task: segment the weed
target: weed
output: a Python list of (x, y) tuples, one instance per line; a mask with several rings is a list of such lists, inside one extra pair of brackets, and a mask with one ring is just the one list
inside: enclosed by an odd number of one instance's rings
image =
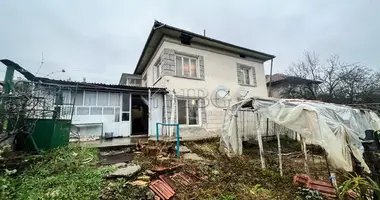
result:
[(15, 181), (11, 176), (12, 174), (16, 173), (16, 170), (9, 170), (5, 169), (5, 171), (4, 175), (0, 176), (0, 199), (6, 200), (10, 199), (14, 199), (15, 189), (16, 182)]
[(219, 199), (220, 200), (237, 200), (237, 198), (233, 195), (221, 195)]
[(303, 200), (323, 200), (323, 198), (320, 192), (308, 189), (309, 188), (299, 188), (298, 192), (297, 190), (298, 199)]
[(355, 193), (359, 196), (356, 198), (360, 200), (363, 199), (367, 199), (368, 196), (372, 196), (373, 191), (374, 192), (379, 196), (380, 196), (380, 190), (379, 185), (370, 178), (368, 177), (355, 176), (351, 176), (347, 178), (347, 180), (338, 188), (339, 194), (339, 198), (342, 199), (346, 198), (349, 194), (350, 193)]
[(31, 200), (44, 199), (95, 199), (99, 198), (101, 189), (103, 176), (108, 172), (114, 170), (112, 167), (105, 167), (98, 168), (96, 165), (98, 159), (97, 155), (98, 153), (96, 149), (82, 148), (84, 147), (76, 146), (70, 146), (62, 147), (48, 151), (42, 153), (38, 162), (34, 163), (19, 176), (12, 179), (10, 187), (17, 187), (17, 194), (15, 194), (15, 199), (27, 199)]

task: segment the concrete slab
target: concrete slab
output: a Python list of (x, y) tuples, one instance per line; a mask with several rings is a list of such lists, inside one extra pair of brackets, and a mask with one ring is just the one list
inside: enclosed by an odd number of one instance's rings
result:
[(187, 160), (198, 161), (203, 161), (204, 159), (198, 155), (194, 153), (187, 153), (183, 155), (183, 159)]
[[(197, 141), (211, 139), (220, 137), (220, 135), (218, 134), (202, 134), (196, 135), (186, 134), (182, 134), (184, 135), (180, 135), (180, 141), (184, 142), (187, 141)], [(160, 136), (159, 139), (159, 141), (174, 142), (176, 141), (176, 137)], [(156, 137), (150, 137), (149, 140), (156, 140)]]
[(141, 168), (140, 166), (135, 164), (131, 164), (123, 168), (120, 168), (108, 175), (108, 177), (131, 177), (137, 173), (141, 170)]
[[(179, 149), (180, 153), (190, 153), (191, 151), (188, 147), (181, 145)], [(177, 147), (174, 148), (177, 150)]]
[(149, 138), (147, 137), (127, 137), (125, 138), (114, 138), (110, 140), (99, 140), (91, 141), (79, 142), (79, 144), (85, 147), (96, 148), (106, 148), (110, 147), (115, 148), (121, 148), (134, 147), (139, 141), (143, 142), (147, 142)]
[[(114, 138), (111, 140), (97, 140), (80, 142), (76, 141), (76, 143), (78, 143), (84, 147), (94, 148), (105, 149), (115, 149), (119, 148), (120, 149), (130, 147), (135, 147), (139, 142), (140, 141), (144, 143), (145, 143), (149, 141), (155, 141), (157, 137), (154, 136), (150, 136), (152, 137), (134, 137), (118, 138)], [(199, 134), (195, 135), (189, 134), (185, 134), (181, 135), (180, 141), (182, 142), (189, 141), (197, 141), (215, 138), (220, 137), (220, 135), (218, 134), (213, 133), (209, 133), (207, 134)], [(176, 137), (159, 136), (159, 141), (174, 142), (176, 141)]]

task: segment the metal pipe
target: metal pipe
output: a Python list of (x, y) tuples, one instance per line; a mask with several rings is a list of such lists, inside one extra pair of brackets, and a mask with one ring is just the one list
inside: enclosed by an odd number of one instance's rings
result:
[(269, 97), (273, 96), (271, 95), (271, 91), (272, 77), (273, 62), (273, 57), (271, 60), (270, 74), (269, 81), (268, 96)]
[(148, 93), (148, 135), (151, 135), (152, 133), (152, 127), (151, 120), (152, 122), (151, 117), (151, 91), (149, 88)]
[(176, 152), (177, 156), (178, 159), (180, 156), (180, 139), (179, 128), (179, 124), (177, 124), (176, 127), (176, 133), (177, 139), (176, 144), (177, 148)]
[[(164, 112), (165, 116), (165, 123), (168, 123), (169, 118), (168, 120), (167, 105), (167, 97), (165, 93), (164, 96), (164, 110), (165, 114)], [(168, 135), (168, 130), (169, 129), (165, 128), (165, 135)]]
[[(282, 159), (281, 146), (281, 144), (280, 135), (278, 130), (275, 130), (277, 135), (278, 149), (279, 162), (280, 176), (283, 176)], [(276, 127), (276, 124), (273, 125)]]

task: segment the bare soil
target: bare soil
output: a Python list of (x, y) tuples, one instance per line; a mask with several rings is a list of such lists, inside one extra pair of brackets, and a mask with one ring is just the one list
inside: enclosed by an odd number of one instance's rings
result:
[[(192, 152), (204, 158), (204, 161), (190, 161), (176, 158), (173, 152), (169, 152), (169, 159), (163, 159), (159, 156), (148, 156), (142, 153), (134, 154), (133, 162), (140, 165), (142, 169), (139, 175), (142, 175), (145, 170), (152, 169), (156, 167), (172, 167), (182, 163), (181, 170), (195, 173), (201, 179), (190, 186), (176, 188), (176, 195), (177, 199), (236, 199), (242, 200), (253, 199), (296, 199), (296, 192), (298, 188), (293, 185), (293, 178), (296, 173), (305, 173), (304, 158), (300, 143), (288, 139), (281, 140), (282, 149), (283, 171), (283, 176), (280, 176), (277, 148), (277, 141), (264, 142), (264, 148), (266, 165), (266, 169), (262, 169), (260, 160), (259, 149), (256, 144), (244, 144), (244, 151), (243, 155), (230, 158), (219, 152), (219, 139), (214, 139), (200, 142), (185, 142), (181, 144), (186, 146), (192, 150)], [(149, 188), (131, 186), (128, 182), (133, 180), (120, 180), (107, 180), (104, 184), (102, 199), (148, 199)], [(309, 157), (307, 162), (310, 176), (315, 179), (328, 181), (328, 169), (322, 153), (315, 147), (308, 147)], [(162, 149), (162, 145), (172, 146), (175, 144), (156, 144)], [(338, 172), (335, 170), (329, 167), (331, 171)], [(161, 150), (157, 154), (162, 154)], [(310, 155), (312, 151), (315, 155)]]

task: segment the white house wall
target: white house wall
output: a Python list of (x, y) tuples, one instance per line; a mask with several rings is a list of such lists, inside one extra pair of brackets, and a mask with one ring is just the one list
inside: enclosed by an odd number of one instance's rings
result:
[[(206, 99), (207, 123), (199, 125), (199, 127), (207, 129), (207, 131), (216, 131), (220, 130), (223, 120), (224, 112), (222, 108), (218, 108), (213, 105), (210, 100), (210, 96), (217, 86), (218, 85), (223, 85), (230, 89), (230, 96), (231, 100), (236, 102), (238, 90), (241, 87), (238, 82), (237, 73), (237, 63), (249, 66), (254, 67), (256, 75), (256, 86), (243, 87), (249, 92), (247, 96), (255, 96), (266, 97), (268, 96), (265, 77), (264, 66), (263, 62), (250, 58), (240, 58), (238, 54), (213, 49), (195, 44), (191, 44), (191, 46), (181, 44), (178, 40), (166, 37), (164, 37), (160, 45), (144, 73), (147, 73), (147, 86), (164, 87), (171, 91), (175, 90), (177, 96), (192, 96), (196, 97), (204, 95), (207, 95), (208, 103)], [(164, 49), (172, 49), (179, 52), (203, 56), (204, 60), (204, 73), (205, 79), (201, 80), (172, 76), (164, 76), (154, 83), (153, 78), (153, 67), (160, 55)], [(197, 95), (199, 91), (201, 95)], [(186, 128), (185, 126), (181, 126), (182, 128)], [(197, 128), (193, 126), (190, 128)]]

